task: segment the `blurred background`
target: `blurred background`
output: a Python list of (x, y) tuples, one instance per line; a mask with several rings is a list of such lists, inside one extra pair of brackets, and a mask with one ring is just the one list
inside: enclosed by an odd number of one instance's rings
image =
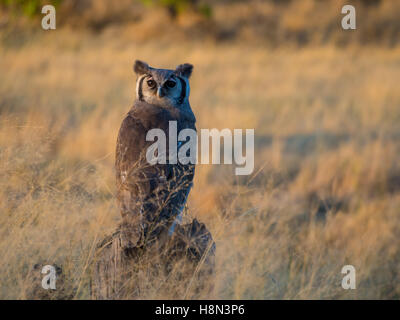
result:
[[(135, 76), (132, 69), (134, 59), (141, 59), (156, 67), (171, 69), (184, 62), (194, 63), (190, 100), (200, 128), (255, 128), (255, 169), (251, 176), (236, 177), (232, 167), (225, 165), (198, 165), (186, 219), (196, 218), (207, 224), (217, 244), (216, 271), (212, 294), (190, 293), (187, 298), (244, 299), (398, 299), (400, 295), (400, 239), (400, 93), (397, 82), (400, 77), (400, 2), (396, 0), (311, 0), (219, 1), (183, 0), (52, 0), (0, 0), (0, 257), (0, 299), (23, 299), (32, 297), (30, 275), (35, 264), (40, 262), (61, 265), (68, 284), (56, 298), (90, 299), (90, 272), (97, 242), (113, 231), (120, 220), (115, 198), (114, 157), (118, 129), (135, 96)], [(49, 2), (57, 8), (57, 29), (46, 31), (41, 28), (41, 7)], [(355, 5), (357, 16), (357, 30), (343, 30), (341, 8), (346, 4)], [(343, 290), (341, 268), (349, 263), (357, 270), (357, 290)], [(174, 283), (166, 282), (155, 288), (149, 285), (142, 298), (170, 298), (169, 289)]]

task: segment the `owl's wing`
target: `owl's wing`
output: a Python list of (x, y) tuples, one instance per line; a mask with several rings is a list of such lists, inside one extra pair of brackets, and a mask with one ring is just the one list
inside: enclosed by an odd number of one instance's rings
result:
[(140, 122), (133, 118), (128, 114), (124, 119), (121, 125), (118, 135), (116, 149), (116, 155), (115, 164), (117, 183), (117, 192), (122, 187), (126, 187), (129, 172), (133, 170), (140, 158), (141, 149), (143, 148), (143, 135), (142, 130), (145, 131)]
[(157, 169), (147, 163), (145, 156), (147, 144), (146, 139), (146, 130), (141, 121), (128, 114), (123, 121), (118, 135), (116, 151), (116, 162), (115, 162), (117, 186), (117, 197), (123, 218), (134, 218), (140, 215), (146, 196), (150, 194), (157, 180)]
[(146, 159), (146, 151), (151, 142), (146, 142), (146, 135), (149, 128), (156, 127), (160, 128), (169, 121), (162, 117), (153, 116), (151, 126), (145, 117), (139, 118), (128, 113), (122, 123), (117, 140), (116, 159), (117, 197), (123, 219), (133, 226), (137, 225), (139, 229), (148, 230), (151, 226), (165, 224), (169, 225), (176, 216), (181, 214), (184, 207), (191, 187), (194, 174), (194, 165), (170, 164), (160, 164), (150, 165)]

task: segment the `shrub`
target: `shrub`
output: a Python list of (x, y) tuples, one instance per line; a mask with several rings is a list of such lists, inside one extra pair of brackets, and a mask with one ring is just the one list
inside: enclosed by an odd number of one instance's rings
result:
[(49, 0), (45, 1), (41, 0), (0, 0), (0, 6), (9, 10), (17, 14), (21, 14), (25, 15), (29, 17), (33, 17), (41, 13), (41, 7), (44, 5), (49, 4), (57, 6), (63, 1), (61, 0)]
[(173, 18), (185, 11), (189, 10), (193, 10), (197, 12), (202, 14), (207, 17), (210, 17), (212, 13), (210, 6), (204, 3), (201, 3), (197, 0), (140, 0), (143, 4), (147, 5), (151, 5), (160, 6), (166, 8), (170, 14)]

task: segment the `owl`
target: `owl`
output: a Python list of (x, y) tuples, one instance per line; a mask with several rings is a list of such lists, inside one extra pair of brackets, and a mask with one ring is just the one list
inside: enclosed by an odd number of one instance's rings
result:
[[(189, 81), (193, 68), (191, 64), (181, 64), (175, 70), (161, 69), (150, 67), (147, 63), (137, 60), (134, 64), (134, 71), (137, 75), (136, 90), (136, 100), (122, 122), (117, 139), (115, 168), (116, 172), (117, 200), (122, 217), (122, 223), (120, 229), (123, 233), (124, 247), (142, 247), (173, 234), (176, 224), (180, 222), (187, 198), (192, 187), (195, 170), (195, 164), (184, 164), (171, 162), (151, 164), (147, 161), (146, 154), (147, 150), (155, 141), (146, 141), (146, 134), (152, 129), (162, 129), (167, 137), (166, 145), (169, 146), (169, 121), (176, 121), (178, 134), (182, 129), (191, 129), (196, 130), (195, 124), (196, 120), (191, 108), (189, 101), (190, 86)], [(169, 159), (170, 150), (166, 149), (166, 159)]]

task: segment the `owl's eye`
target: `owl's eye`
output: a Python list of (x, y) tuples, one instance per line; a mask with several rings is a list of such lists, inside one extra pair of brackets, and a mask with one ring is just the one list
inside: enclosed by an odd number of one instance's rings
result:
[(167, 83), (165, 83), (168, 88), (172, 88), (175, 87), (176, 83), (175, 81), (169, 80), (167, 81), (165, 82)]
[(153, 80), (148, 80), (147, 83), (150, 88), (154, 88), (156, 86), (156, 82)]

